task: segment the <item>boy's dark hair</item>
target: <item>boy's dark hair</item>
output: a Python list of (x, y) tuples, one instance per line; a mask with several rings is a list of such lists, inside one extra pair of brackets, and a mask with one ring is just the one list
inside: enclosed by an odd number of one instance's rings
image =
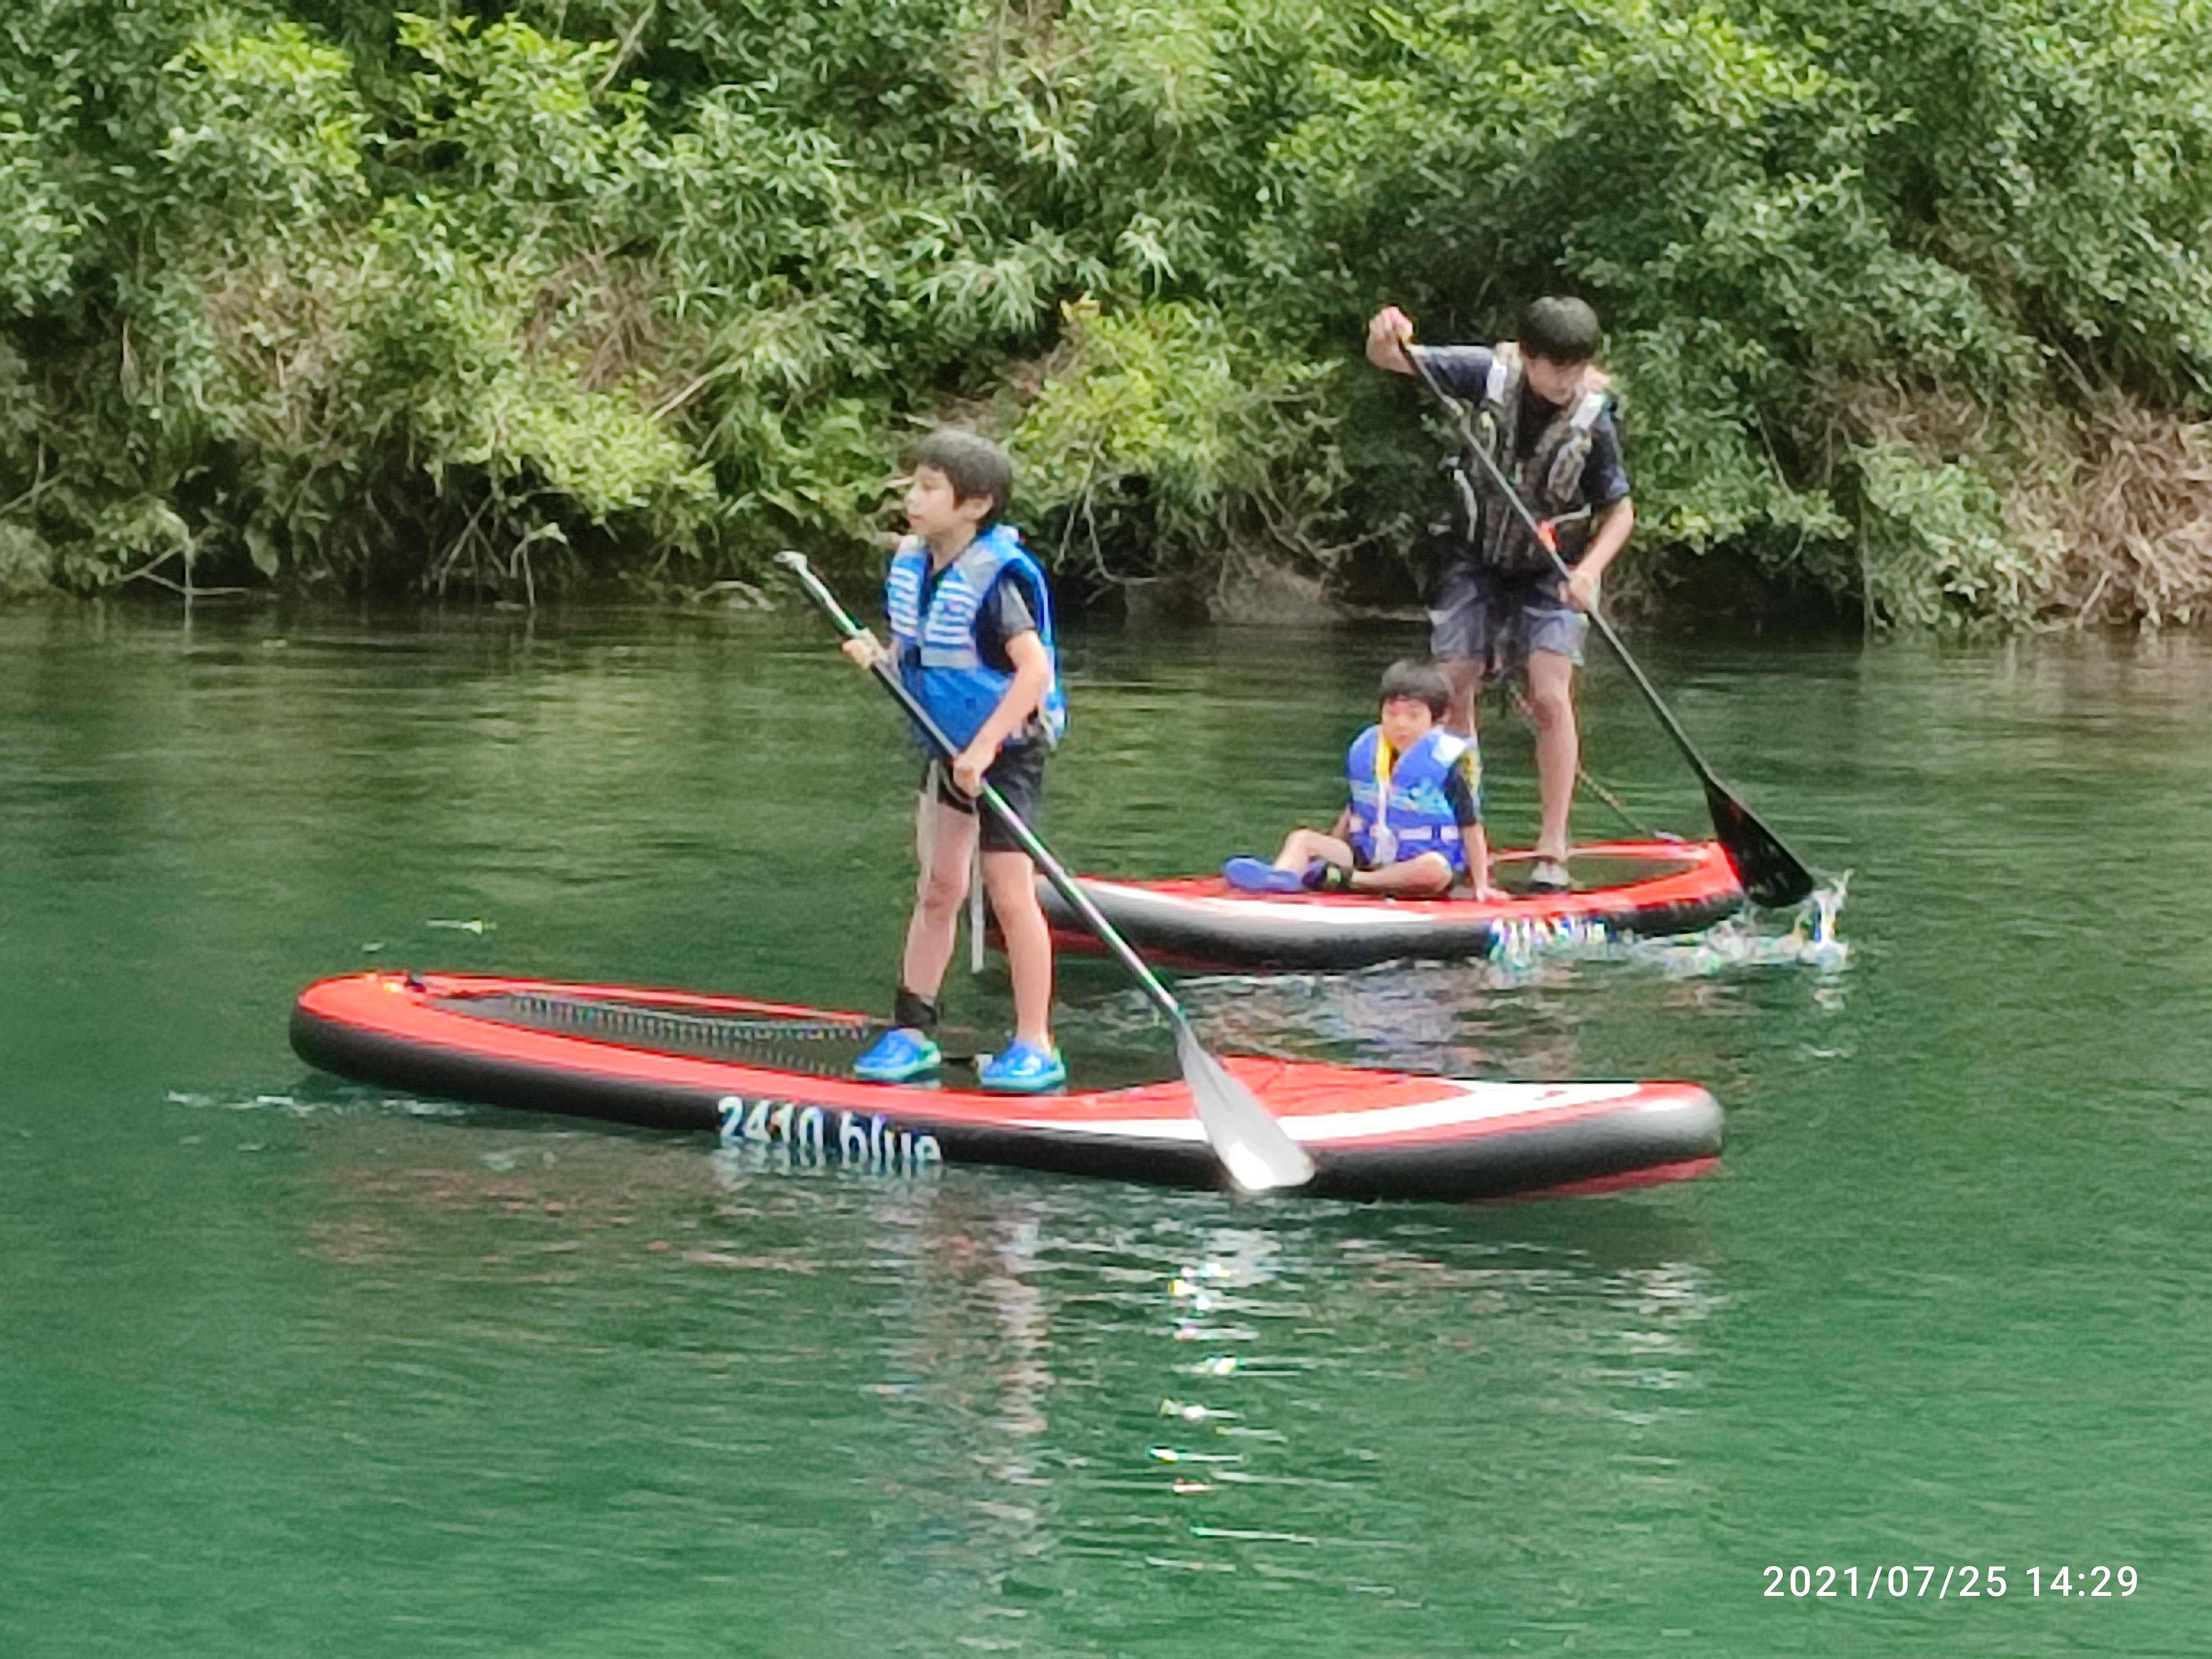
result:
[(1538, 356), (1564, 366), (1589, 362), (1596, 355), (1602, 336), (1595, 310), (1580, 299), (1547, 295), (1531, 302), (1522, 315), (1516, 340), (1523, 356)]
[(995, 523), (1007, 508), (1014, 476), (1012, 460), (1000, 446), (976, 434), (958, 428), (943, 427), (932, 431), (915, 449), (911, 464), (915, 467), (927, 466), (941, 473), (952, 486), (956, 501), (965, 501), (979, 496), (990, 496), (994, 507), (983, 521), (985, 528)]
[(1410, 698), (1426, 703), (1433, 719), (1442, 720), (1450, 702), (1450, 683), (1442, 669), (1432, 662), (1408, 658), (1392, 664), (1382, 675), (1377, 702), (1382, 705), (1401, 698)]

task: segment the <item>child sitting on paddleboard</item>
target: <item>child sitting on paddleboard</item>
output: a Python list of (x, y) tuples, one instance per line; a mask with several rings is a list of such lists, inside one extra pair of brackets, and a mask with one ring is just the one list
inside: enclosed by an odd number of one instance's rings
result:
[(895, 553), (885, 588), (890, 647), (866, 632), (844, 643), (846, 654), (865, 668), (887, 660), (959, 751), (950, 763), (933, 758), (924, 774), (915, 834), (921, 868), (890, 1030), (859, 1059), (855, 1074), (867, 1081), (902, 1082), (935, 1073), (943, 1060), (933, 1034), (979, 839), (985, 888), (1001, 930), (1012, 984), (1016, 1023), (1013, 1043), (980, 1065), (980, 1085), (994, 1091), (1034, 1094), (1063, 1085), (1066, 1069), (1049, 1033), (1054, 964), (1050, 933), (1036, 893), (1034, 865), (1006, 824), (976, 802), (985, 779), (1026, 822), (1040, 801), (1044, 760), (1065, 725), (1048, 582), (1016, 531), (1000, 520), (1012, 485), (1012, 463), (999, 446), (965, 430), (939, 428), (918, 447), (904, 503), (909, 532)]
[(1379, 720), (1356, 738), (1346, 757), (1349, 802), (1328, 833), (1302, 828), (1291, 832), (1272, 865), (1249, 856), (1231, 860), (1223, 872), (1232, 884), (1251, 891), (1295, 892), (1302, 889), (1414, 896), (1442, 896), (1464, 879), (1479, 899), (1496, 896), (1488, 879), (1488, 851), (1481, 820), (1479, 751), (1474, 738), (1449, 732), (1440, 724), (1450, 705), (1453, 686), (1443, 670), (1433, 664), (1409, 659), (1393, 664), (1382, 678)]

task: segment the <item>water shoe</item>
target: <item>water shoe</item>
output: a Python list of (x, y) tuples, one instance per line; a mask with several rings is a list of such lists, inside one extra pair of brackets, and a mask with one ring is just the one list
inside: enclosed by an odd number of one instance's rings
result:
[(1540, 856), (1532, 863), (1525, 890), (1531, 895), (1552, 895), (1569, 893), (1574, 890), (1571, 878), (1564, 860)]
[(1042, 1050), (1018, 1041), (1000, 1054), (984, 1058), (978, 1067), (978, 1084), (986, 1091), (1017, 1094), (1039, 1094), (1064, 1085), (1068, 1073), (1058, 1049)]
[(1305, 890), (1320, 892), (1344, 892), (1351, 890), (1352, 871), (1322, 860), (1316, 860), (1310, 863), (1302, 878), (1301, 884)]
[(1296, 872), (1277, 869), (1272, 864), (1256, 857), (1241, 856), (1229, 860), (1223, 868), (1223, 874), (1231, 885), (1241, 890), (1255, 892), (1290, 893), (1300, 890), (1301, 883)]
[(928, 1037), (908, 1028), (896, 1027), (885, 1032), (854, 1064), (854, 1076), (860, 1080), (884, 1083), (900, 1083), (937, 1072), (943, 1061), (939, 1045)]

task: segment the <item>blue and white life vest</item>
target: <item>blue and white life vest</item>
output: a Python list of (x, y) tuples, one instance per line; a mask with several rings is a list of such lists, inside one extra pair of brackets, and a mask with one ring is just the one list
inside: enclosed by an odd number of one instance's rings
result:
[(1450, 775), (1469, 750), (1469, 739), (1435, 726), (1403, 755), (1393, 758), (1378, 725), (1369, 727), (1351, 745), (1346, 763), (1351, 799), (1350, 842), (1363, 866), (1378, 867), (1435, 851), (1444, 856), (1456, 872), (1466, 870), (1466, 860), (1460, 825), (1446, 788)]
[(1042, 571), (1025, 550), (1018, 532), (1001, 523), (978, 536), (941, 575), (933, 592), (927, 615), (921, 613), (921, 598), (931, 565), (930, 550), (920, 538), (908, 537), (894, 556), (885, 586), (889, 622), (902, 681), (957, 748), (966, 746), (1004, 698), (1014, 676), (992, 669), (979, 651), (976, 627), (980, 608), (1002, 572), (1019, 579), (1051, 667), (1051, 678), (1036, 712), (1020, 736), (1056, 745), (1066, 726), (1066, 711), (1060, 681), (1049, 591)]

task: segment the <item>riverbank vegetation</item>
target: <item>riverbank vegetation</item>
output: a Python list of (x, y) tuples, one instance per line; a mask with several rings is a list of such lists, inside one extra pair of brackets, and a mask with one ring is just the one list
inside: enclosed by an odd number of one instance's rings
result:
[(1495, 337), (1535, 293), (1580, 292), (1605, 315), (1640, 505), (1639, 564), (1661, 576), (1714, 553), (1884, 623), (2190, 621), (2212, 600), (2212, 10), (2194, 0), (1455, 0), (1404, 9), (1356, 0), (557, 0), (404, 12), (368, 0), (21, 0), (0, 22), (0, 589), (100, 592), (134, 581), (541, 592), (548, 583), (616, 575), (662, 593), (738, 592), (784, 544), (855, 565), (874, 556), (884, 481), (921, 425), (952, 415), (1007, 438), (1024, 465), (1024, 522), (1075, 584), (1152, 580), (1223, 595), (1267, 570), (1365, 598), (1407, 594), (1448, 507), (1410, 387), (1358, 362), (1362, 319), (1385, 299), (1406, 305), (1430, 339)]

